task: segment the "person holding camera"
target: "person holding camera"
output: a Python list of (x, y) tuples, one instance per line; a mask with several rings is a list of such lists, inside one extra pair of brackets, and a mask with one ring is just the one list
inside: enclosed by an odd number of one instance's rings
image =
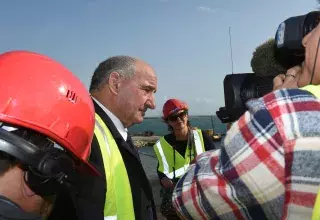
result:
[(59, 63), (43, 55), (26, 51), (10, 51), (0, 55), (1, 90), (0, 99), (0, 220), (35, 220), (46, 219), (53, 208), (58, 193), (69, 193), (74, 199), (78, 194), (77, 188), (79, 173), (92, 173), (95, 177), (100, 175), (87, 161), (94, 132), (94, 107), (90, 96), (87, 90), (77, 77)]
[(227, 133), (223, 147), (219, 150), (206, 152), (197, 157), (195, 164), (191, 165), (187, 173), (182, 176), (176, 186), (173, 195), (173, 204), (180, 216), (184, 219), (311, 219), (314, 211), (314, 218), (320, 208), (315, 203), (320, 184), (320, 81), (320, 59), (318, 55), (320, 38), (320, 25), (317, 25), (311, 32), (304, 36), (302, 43), (305, 49), (305, 58), (303, 64), (289, 69), (286, 74), (277, 76), (274, 80), (274, 91), (258, 99), (253, 99), (247, 102), (247, 111), (235, 122)]
[(188, 116), (188, 108), (187, 104), (177, 99), (168, 99), (163, 106), (163, 120), (168, 126), (170, 133), (160, 138), (153, 147), (158, 160), (157, 171), (161, 186), (162, 186), (161, 191), (162, 201), (160, 209), (161, 213), (168, 219), (179, 219), (172, 205), (172, 194), (174, 186), (182, 174), (184, 174), (190, 163), (194, 160), (195, 156), (200, 154), (208, 150), (213, 150), (215, 147), (212, 138), (205, 132), (199, 129), (193, 128), (190, 123)]

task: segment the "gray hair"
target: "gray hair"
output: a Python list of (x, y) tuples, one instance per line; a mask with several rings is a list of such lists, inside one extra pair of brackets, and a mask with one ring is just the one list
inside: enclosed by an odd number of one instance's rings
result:
[(135, 68), (137, 60), (139, 59), (129, 56), (113, 56), (102, 62), (99, 65), (94, 72), (91, 81), (89, 91), (99, 90), (104, 85), (109, 82), (108, 81), (111, 73), (115, 72), (119, 73), (122, 77), (129, 78), (133, 76), (135, 72)]

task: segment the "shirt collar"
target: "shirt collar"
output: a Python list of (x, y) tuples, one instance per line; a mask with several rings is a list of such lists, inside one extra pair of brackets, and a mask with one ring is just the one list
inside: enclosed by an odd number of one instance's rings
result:
[(96, 99), (93, 97), (92, 97), (97, 104), (101, 107), (103, 111), (107, 114), (114, 124), (118, 131), (125, 141), (127, 140), (127, 134), (128, 136), (127, 131), (128, 131), (127, 128), (125, 128), (121, 121), (110, 111)]

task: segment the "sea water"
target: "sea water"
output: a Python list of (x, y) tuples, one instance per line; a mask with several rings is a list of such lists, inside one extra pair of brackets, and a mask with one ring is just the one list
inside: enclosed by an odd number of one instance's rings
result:
[[(154, 134), (155, 135), (162, 136), (168, 133), (168, 129), (167, 125), (163, 122), (161, 118), (153, 117), (146, 117), (142, 123), (141, 124), (137, 124), (129, 128), (129, 132), (133, 135), (139, 135), (143, 134), (148, 131), (149, 132), (153, 132)], [(216, 116), (189, 116), (190, 122), (193, 127), (197, 127), (200, 129), (205, 130), (212, 129), (217, 133), (221, 134), (225, 134), (226, 132), (226, 125), (222, 123), (221, 122)]]

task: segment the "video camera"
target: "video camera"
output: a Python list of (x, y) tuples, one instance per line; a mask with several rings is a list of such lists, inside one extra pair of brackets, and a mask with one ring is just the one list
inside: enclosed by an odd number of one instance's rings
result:
[(224, 79), (224, 87), (225, 107), (221, 107), (216, 113), (216, 114), (222, 123), (227, 123), (235, 121), (242, 115), (244, 114), (246, 110), (245, 103), (250, 99), (260, 97), (268, 93), (272, 90), (273, 84), (273, 77), (261, 77), (256, 75), (252, 73), (243, 73), (241, 74), (231, 74), (227, 75)]
[[(259, 98), (272, 91), (274, 74), (266, 77), (259, 76), (259, 73), (244, 73), (242, 74), (230, 74), (225, 77), (224, 82), (224, 87), (225, 107), (221, 107), (216, 113), (217, 117), (221, 120), (222, 123), (226, 123), (233, 122), (239, 119), (240, 116), (244, 114), (247, 109), (245, 104), (249, 99)], [(299, 16), (291, 17), (281, 23), (278, 27), (275, 37), (275, 60), (287, 69), (302, 63), (304, 59), (304, 48), (302, 44), (302, 39), (318, 25), (320, 20), (320, 11), (314, 11), (307, 14)]]

